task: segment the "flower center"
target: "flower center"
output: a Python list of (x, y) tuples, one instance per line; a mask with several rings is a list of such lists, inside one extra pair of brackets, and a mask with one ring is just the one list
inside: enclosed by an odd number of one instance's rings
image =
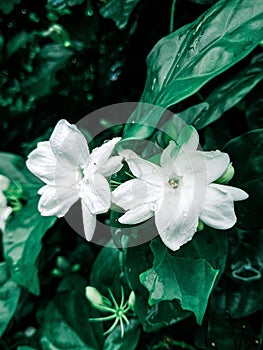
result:
[(173, 188), (177, 188), (178, 186), (178, 180), (177, 180), (173, 178), (169, 180), (169, 185)]

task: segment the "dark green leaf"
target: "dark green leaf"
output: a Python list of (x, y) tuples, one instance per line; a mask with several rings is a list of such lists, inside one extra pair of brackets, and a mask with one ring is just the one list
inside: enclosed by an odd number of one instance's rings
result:
[(260, 335), (255, 332), (247, 320), (234, 320), (226, 313), (222, 314), (218, 314), (216, 309), (212, 309), (210, 313), (210, 318), (208, 324), (203, 325), (201, 329), (199, 329), (196, 338), (196, 342), (195, 342), (199, 349), (210, 350), (218, 349), (219, 350), (260, 350), (260, 340), (259, 342)]
[(228, 110), (234, 106), (245, 96), (250, 92), (253, 88), (263, 77), (263, 54), (254, 57), (250, 64), (243, 70), (235, 76), (228, 79), (228, 81), (223, 83), (219, 86), (206, 98), (206, 102), (209, 104), (209, 108), (207, 112), (202, 114), (199, 119), (196, 120), (194, 124), (197, 129), (201, 129), (210, 124), (222, 116), (224, 112)]
[(3, 239), (3, 243), (4, 251), (7, 263), (11, 271), (12, 278), (19, 284), (27, 288), (33, 293), (39, 294), (38, 268), (37, 261), (42, 245), (41, 241), (46, 231), (55, 223), (55, 217), (42, 217), (37, 210), (39, 197), (36, 190), (41, 186), (41, 182), (33, 175), (26, 168), (24, 159), (19, 156), (2, 152), (0, 155), (0, 173), (6, 175), (13, 183), (18, 182), (23, 187), (23, 197), (26, 203), (22, 209), (14, 214), (13, 218), (7, 224)]
[(20, 156), (13, 154), (4, 152), (0, 152), (0, 173), (6, 176), (13, 182), (18, 182), (23, 188), (23, 192), (26, 198), (33, 198), (36, 196), (36, 192), (39, 188), (41, 186), (42, 182), (30, 172), (27, 168), (25, 164), (25, 159)]
[(57, 72), (64, 67), (69, 58), (74, 52), (68, 48), (66, 48), (62, 45), (53, 43), (54, 44), (48, 44), (42, 48), (39, 57), (39, 63), (36, 69), (30, 77), (22, 83), (23, 93), (30, 95), (32, 99), (37, 99), (51, 93), (52, 89), (58, 84), (56, 77)]
[(110, 288), (114, 295), (119, 295), (121, 290), (122, 283), (126, 283), (121, 279), (122, 275), (122, 254), (117, 248), (111, 247), (103, 247), (96, 259), (93, 265), (90, 276), (90, 285), (98, 289), (103, 295), (108, 296), (108, 288)]
[(21, 48), (25, 48), (26, 44), (31, 40), (32, 36), (32, 34), (26, 32), (26, 31), (22, 31), (19, 33), (10, 40), (7, 44), (7, 56), (9, 57), (19, 50)]
[(125, 256), (125, 271), (130, 287), (136, 293), (136, 313), (141, 324), (142, 324), (144, 331), (149, 332), (155, 331), (163, 327), (168, 326), (184, 319), (191, 314), (181, 308), (178, 301), (166, 301), (158, 303), (153, 306), (149, 306), (148, 303), (149, 294), (140, 282), (139, 275), (151, 267), (153, 258), (148, 244), (142, 245), (127, 249)]
[(140, 0), (108, 0), (105, 5), (101, 7), (100, 12), (100, 13), (104, 18), (108, 18), (113, 20), (118, 28), (121, 29), (121, 30), (125, 28), (128, 22), (130, 16), (135, 6), (137, 5)]
[(91, 347), (85, 344), (77, 334), (69, 325), (64, 318), (54, 303), (50, 302), (47, 308), (46, 307), (45, 318), (42, 333), (41, 342), (42, 350), (91, 350), (100, 349), (95, 347)]
[(19, 350), (35, 350), (37, 349), (27, 346), (20, 346), (16, 349)]
[(17, 212), (12, 220), (8, 224), (5, 231), (3, 241), (5, 255), (7, 263), (11, 271), (11, 274), (14, 281), (30, 290), (33, 294), (39, 294), (38, 263), (38, 258), (42, 245), (41, 240), (46, 232), (55, 222), (56, 218), (52, 217), (44, 217), (40, 215), (37, 208), (38, 204), (38, 198), (36, 198), (31, 200), (25, 205), (21, 211)]
[(5, 262), (1, 262), (0, 265), (0, 337), (4, 332), (15, 312), (18, 302), (20, 294), (20, 287), (13, 281), (9, 277), (7, 271), (7, 267)]
[(153, 305), (161, 301), (177, 299), (179, 300), (183, 309), (194, 313), (198, 324), (201, 324), (207, 306), (208, 300), (216, 279), (217, 275), (219, 271), (212, 268), (212, 266), (204, 259), (194, 259), (187, 257), (176, 257), (169, 254), (166, 247), (158, 239), (151, 242), (151, 248), (153, 252), (154, 259), (152, 268), (140, 274), (140, 281), (150, 292), (149, 304)]
[(107, 337), (104, 344), (103, 350), (128, 350), (126, 349), (132, 350), (136, 349), (136, 347), (140, 337), (140, 330), (138, 322), (134, 319), (129, 320), (129, 325), (125, 325), (125, 332), (123, 337), (121, 337), (121, 331), (120, 326), (116, 327)]
[(246, 117), (247, 122), (250, 129), (257, 129), (263, 126), (263, 98), (259, 97), (261, 98), (256, 98), (248, 107), (245, 111)]
[[(220, 0), (194, 22), (183, 27), (159, 41), (150, 53), (147, 59), (148, 70), (145, 88), (140, 101), (166, 108), (182, 100), (198, 91), (203, 85), (238, 62), (253, 50), (263, 38), (263, 31), (261, 24), (263, 8), (263, 2), (259, 0), (254, 1), (252, 5), (250, 0), (232, 0), (228, 1)], [(129, 122), (141, 121), (139, 123), (152, 125), (154, 108), (151, 109), (141, 119), (141, 113), (130, 116)], [(155, 125), (159, 122), (155, 119)]]
[(97, 317), (98, 315), (96, 310), (92, 307), (88, 301), (85, 296), (85, 289), (83, 286), (84, 279), (79, 279), (79, 282), (75, 279), (76, 284), (73, 289), (69, 290), (65, 290), (57, 293), (54, 300), (55, 306), (63, 319), (67, 324), (86, 345), (88, 349), (101, 349), (103, 342), (103, 330), (102, 323), (98, 322), (94, 323), (89, 321), (89, 317)]
[(231, 317), (238, 318), (247, 316), (259, 310), (263, 309), (263, 290), (262, 277), (263, 255), (263, 230), (250, 231), (246, 231), (235, 229), (228, 235), (229, 245), (229, 252), (226, 273), (229, 278), (224, 278), (221, 280), (212, 297), (212, 302), (216, 305), (215, 308), (222, 311), (228, 310)]
[(13, 10), (15, 6), (21, 2), (21, 0), (10, 0), (8, 1), (4, 0), (0, 0), (0, 9), (5, 15), (9, 14)]
[(224, 150), (229, 154), (235, 169), (235, 175), (231, 183), (232, 184), (245, 190), (249, 194), (249, 198), (247, 200), (236, 203), (236, 207), (238, 216), (238, 224), (245, 229), (253, 229), (262, 227), (262, 221), (263, 203), (262, 199), (263, 193), (263, 157), (262, 153), (263, 141), (263, 129), (259, 129), (247, 133), (230, 141), (225, 147)]

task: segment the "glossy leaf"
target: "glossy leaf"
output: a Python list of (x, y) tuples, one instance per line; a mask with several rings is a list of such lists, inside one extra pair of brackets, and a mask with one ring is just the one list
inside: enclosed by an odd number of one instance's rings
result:
[(263, 112), (262, 114), (263, 106), (263, 99), (261, 96), (260, 98), (256, 98), (250, 105), (249, 104), (245, 111), (246, 117), (247, 122), (250, 129), (257, 129), (262, 127), (263, 123)]
[(46, 309), (45, 316), (41, 339), (41, 346), (42, 350), (65, 350), (63, 349), (72, 350), (93, 350), (100, 349), (97, 347), (91, 347), (86, 345), (72, 328), (68, 324), (63, 317), (53, 302), (50, 302)]
[(10, 268), (12, 277), (18, 284), (25, 287), (33, 293), (38, 295), (40, 291), (38, 273), (38, 258), (42, 245), (42, 239), (47, 230), (54, 224), (56, 218), (52, 217), (44, 217), (40, 215), (37, 208), (38, 202), (38, 198), (36, 198), (31, 200), (25, 205), (21, 211), (17, 212), (12, 220), (8, 224), (4, 234), (3, 241), (5, 256), (9, 268)]
[(34, 294), (39, 294), (38, 265), (38, 258), (42, 245), (41, 241), (46, 231), (55, 223), (55, 217), (42, 217), (37, 210), (39, 197), (37, 192), (42, 183), (25, 167), (25, 160), (21, 157), (16, 155), (0, 152), (0, 173), (8, 177), (12, 183), (18, 182), (23, 187), (23, 198), (26, 203), (20, 211), (16, 212), (7, 225), (3, 238), (3, 245), (5, 257), (13, 279), (19, 284), (27, 288)]
[(230, 78), (219, 86), (206, 98), (209, 108), (207, 112), (202, 114), (199, 119), (196, 120), (194, 124), (197, 129), (201, 129), (210, 124), (222, 116), (224, 112), (228, 110), (234, 106), (246, 96), (263, 77), (263, 54), (255, 56), (249, 65), (239, 73), (235, 76)]
[(84, 293), (86, 288), (83, 288), (83, 282), (86, 281), (82, 278), (79, 278), (79, 282), (76, 278), (75, 281), (75, 287), (70, 290), (64, 290), (56, 294), (54, 300), (55, 306), (57, 310), (60, 314), (63, 320), (80, 339), (84, 342), (88, 349), (101, 349), (103, 345), (103, 327), (101, 322), (94, 323), (89, 321), (89, 317), (97, 317), (99, 316), (97, 312), (90, 304), (86, 298)]
[(238, 225), (245, 229), (252, 229), (261, 227), (263, 207), (262, 197), (263, 195), (263, 157), (262, 153), (263, 141), (263, 129), (258, 129), (247, 133), (228, 142), (224, 149), (224, 151), (228, 153), (235, 169), (235, 175), (231, 183), (235, 186), (239, 187), (246, 191), (249, 195), (248, 199), (244, 201), (236, 203), (236, 209), (238, 216)]
[(20, 287), (13, 281), (11, 279), (8, 275), (6, 262), (1, 262), (0, 265), (0, 337), (4, 332), (15, 312), (18, 302), (20, 295)]
[(153, 259), (151, 250), (148, 244), (138, 246), (126, 249), (125, 258), (125, 274), (128, 280), (130, 287), (136, 294), (136, 302), (135, 309), (139, 320), (143, 327), (144, 331), (148, 332), (152, 332), (164, 327), (180, 321), (184, 319), (190, 315), (190, 313), (182, 309), (178, 301), (177, 300), (169, 301), (163, 301), (151, 307), (148, 303), (149, 294), (140, 282), (139, 275), (150, 268), (152, 264), (152, 259)]
[[(261, 0), (257, 0), (252, 3), (248, 0), (236, 0), (224, 1), (219, 1), (195, 21), (179, 29), (173, 33), (161, 39), (155, 46), (147, 58), (147, 76), (145, 88), (140, 101), (167, 108), (190, 96), (196, 92), (209, 81), (235, 64), (252, 51), (262, 39), (263, 31), (260, 23), (263, 11), (263, 4)], [(154, 110), (148, 110), (143, 118), (138, 119), (142, 115), (134, 112), (128, 122), (139, 122), (143, 124), (152, 124)], [(124, 137), (131, 137), (129, 133), (136, 134), (132, 129), (132, 125), (126, 128), (128, 134)], [(158, 120), (155, 120), (155, 126), (160, 119), (161, 115)]]
[[(149, 304), (152, 305), (161, 301), (168, 300), (178, 299), (183, 309), (194, 313), (198, 324), (201, 324), (207, 306), (208, 300), (216, 279), (219, 270), (213, 269), (211, 265), (204, 259), (195, 259), (187, 257), (177, 257), (170, 255), (166, 247), (158, 240), (156, 240), (151, 242), (151, 247), (154, 257), (153, 267), (140, 275), (140, 281), (148, 290), (150, 294), (149, 300)], [(192, 276), (186, 279), (185, 276)]]
[(125, 325), (125, 332), (123, 337), (121, 337), (121, 331), (120, 326), (116, 327), (107, 337), (105, 340), (104, 347), (103, 345), (103, 350), (128, 350), (126, 349), (132, 350), (136, 349), (136, 347), (140, 337), (140, 332), (139, 323), (135, 319), (131, 319), (130, 321), (129, 319), (129, 325)]
[(110, 0), (106, 2), (104, 6), (102, 6), (100, 10), (100, 14), (105, 18), (112, 19), (115, 23), (117, 27), (121, 30), (125, 28), (128, 22), (130, 16), (135, 6), (138, 4), (139, 0)]

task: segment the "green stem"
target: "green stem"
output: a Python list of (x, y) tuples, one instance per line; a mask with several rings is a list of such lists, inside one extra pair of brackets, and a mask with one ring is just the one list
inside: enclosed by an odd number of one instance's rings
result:
[(173, 0), (172, 2), (171, 9), (170, 22), (169, 33), (172, 33), (174, 30), (174, 18), (175, 10), (176, 0)]

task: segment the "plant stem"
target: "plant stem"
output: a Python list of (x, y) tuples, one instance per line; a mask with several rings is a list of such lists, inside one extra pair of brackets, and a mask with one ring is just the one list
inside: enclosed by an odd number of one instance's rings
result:
[(172, 2), (171, 9), (170, 22), (169, 33), (172, 33), (174, 30), (174, 18), (175, 10), (176, 0), (173, 0)]

